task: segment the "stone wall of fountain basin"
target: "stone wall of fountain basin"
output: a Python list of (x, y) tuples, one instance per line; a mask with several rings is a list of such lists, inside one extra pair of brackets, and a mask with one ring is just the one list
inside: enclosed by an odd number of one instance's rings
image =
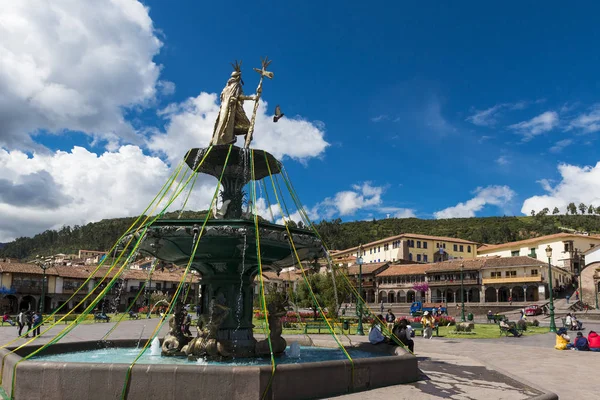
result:
[[(382, 357), (366, 358), (354, 360), (354, 380), (350, 361), (344, 360), (297, 364), (278, 365), (267, 399), (312, 399), (332, 396), (397, 384), (413, 382), (418, 379), (417, 358), (403, 351), (396, 351), (399, 355)], [(138, 364), (132, 370), (128, 400), (243, 399), (260, 399), (271, 377), (271, 366), (163, 365)], [(27, 360), (17, 366), (14, 399), (19, 400), (95, 400), (120, 399), (126, 375), (127, 364), (44, 362)], [(38, 348), (38, 346), (27, 346), (6, 358), (2, 379), (2, 388), (10, 396), (14, 365), (23, 356)], [(93, 342), (58, 343), (45, 350), (43, 354), (52, 354), (95, 349), (107, 346), (103, 343)], [(120, 340), (108, 345), (120, 347), (134, 347), (138, 341)], [(0, 356), (4, 356), (8, 350), (0, 349)]]

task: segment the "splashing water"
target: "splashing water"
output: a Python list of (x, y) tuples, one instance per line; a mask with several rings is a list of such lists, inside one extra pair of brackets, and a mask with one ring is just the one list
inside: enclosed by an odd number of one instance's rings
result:
[(161, 354), (161, 349), (160, 340), (157, 338), (159, 337), (154, 337), (153, 341), (151, 342), (150, 353), (151, 356), (160, 356)]

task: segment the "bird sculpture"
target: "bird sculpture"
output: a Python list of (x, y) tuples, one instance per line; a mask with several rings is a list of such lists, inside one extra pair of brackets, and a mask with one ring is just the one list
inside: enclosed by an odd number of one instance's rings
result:
[(273, 117), (273, 122), (275, 122), (275, 123), (281, 118), (284, 116), (284, 113), (282, 113), (279, 105), (277, 105), (275, 109), (275, 114)]

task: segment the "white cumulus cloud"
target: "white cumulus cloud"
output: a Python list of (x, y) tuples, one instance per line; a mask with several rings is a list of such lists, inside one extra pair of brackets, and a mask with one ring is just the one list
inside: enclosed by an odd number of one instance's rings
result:
[(551, 111), (547, 111), (527, 121), (519, 122), (508, 127), (523, 135), (523, 141), (528, 141), (541, 134), (552, 130), (559, 124), (559, 118), (558, 113)]
[[(166, 155), (171, 162), (181, 159), (190, 147), (209, 147), (219, 109), (218, 95), (202, 92), (198, 96), (190, 98), (180, 103), (170, 105), (158, 113), (168, 121), (165, 132), (155, 132), (148, 141), (148, 147), (152, 150)], [(286, 113), (285, 117), (274, 123), (266, 101), (261, 101), (258, 109), (252, 147), (267, 150), (277, 158), (289, 157), (296, 160), (305, 161), (310, 158), (321, 156), (329, 145), (324, 138), (324, 127), (322, 123), (308, 121), (298, 116), (290, 116)], [(247, 101), (244, 105), (246, 113), (250, 118), (252, 114), (253, 102)], [(242, 147), (244, 138), (240, 136), (237, 140), (237, 145)]]
[[(35, 154), (31, 156), (19, 151), (0, 150), (0, 169), (6, 186), (13, 187), (11, 199), (0, 195), (0, 242), (11, 240), (18, 236), (31, 235), (47, 229), (58, 228), (64, 225), (83, 224), (109, 217), (117, 217), (137, 215), (145, 208), (169, 176), (169, 168), (160, 158), (145, 156), (137, 146), (124, 146), (115, 152), (108, 152), (98, 155), (80, 147), (74, 147), (70, 152), (58, 151), (52, 154)], [(39, 196), (41, 200), (31, 201)]]
[[(43, 130), (58, 134), (66, 130), (81, 131), (107, 140), (113, 144), (123, 139), (129, 142), (140, 142), (135, 132), (123, 114), (123, 109), (147, 104), (154, 100), (160, 67), (152, 60), (163, 45), (156, 35), (146, 7), (137, 0), (100, 0), (96, 1), (62, 0), (44, 1), (20, 0), (3, 2), (0, 8), (0, 147), (19, 149), (41, 148), (30, 138), (32, 133)], [(174, 88), (171, 83), (163, 83), (163, 90), (169, 91)]]
[(449, 207), (434, 213), (435, 219), (460, 218), (474, 217), (476, 212), (480, 211), (487, 205), (491, 205), (501, 207), (507, 204), (514, 196), (515, 192), (507, 186), (492, 185), (484, 188), (479, 187), (474, 192), (475, 196), (468, 201), (459, 203), (455, 206)]
[(548, 179), (541, 180), (542, 187), (548, 194), (533, 196), (524, 201), (521, 211), (525, 214), (529, 214), (532, 210), (539, 211), (547, 207), (552, 210), (554, 207), (558, 207), (561, 211), (565, 212), (567, 204), (574, 202), (577, 206), (581, 203), (588, 205), (600, 206), (600, 161), (594, 166), (580, 166), (565, 164), (558, 165), (558, 170), (561, 177), (560, 181), (553, 187)]

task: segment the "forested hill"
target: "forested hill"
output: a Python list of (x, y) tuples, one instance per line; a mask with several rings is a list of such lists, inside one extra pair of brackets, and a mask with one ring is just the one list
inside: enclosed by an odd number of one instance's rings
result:
[(456, 237), (481, 243), (495, 244), (525, 239), (554, 233), (565, 232), (569, 229), (594, 233), (600, 233), (600, 216), (594, 215), (541, 215), (537, 216), (507, 217), (463, 218), (434, 220), (413, 218), (401, 219), (390, 218), (381, 220), (363, 221), (342, 223), (341, 220), (323, 221), (316, 226), (318, 230), (330, 249), (344, 249), (402, 233), (414, 233), (438, 236)]
[[(588, 215), (540, 215), (529, 217), (501, 217), (467, 218), (436, 220), (426, 220), (414, 218), (402, 219), (389, 219), (343, 223), (341, 220), (323, 221), (315, 225), (330, 249), (342, 249), (403, 233), (414, 233), (461, 238), (481, 243), (488, 243), (492, 244), (518, 240), (565, 231), (563, 228), (594, 233), (600, 233), (600, 216)], [(38, 254), (75, 253), (80, 249), (105, 251), (110, 249), (123, 232), (134, 222), (135, 218), (122, 218), (118, 219), (108, 219), (82, 226), (64, 227), (59, 230), (49, 230), (29, 238), (21, 238), (6, 244), (0, 250), (0, 257), (27, 259)], [(185, 212), (182, 218), (202, 218), (206, 215), (205, 212)], [(177, 213), (165, 215), (165, 218), (177, 218)]]

